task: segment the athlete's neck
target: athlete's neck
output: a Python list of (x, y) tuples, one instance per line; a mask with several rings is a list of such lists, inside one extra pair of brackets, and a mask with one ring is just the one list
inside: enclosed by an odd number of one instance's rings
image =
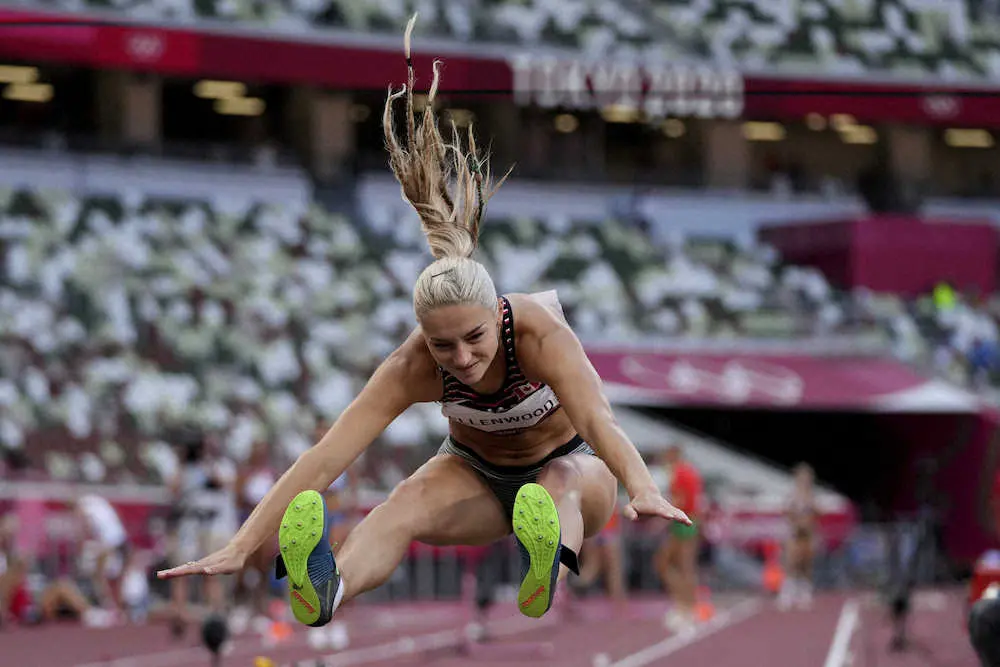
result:
[(498, 349), (486, 372), (480, 380), (469, 387), (481, 395), (490, 395), (500, 390), (507, 378), (507, 370), (506, 355), (504, 347), (504, 342), (502, 336), (498, 343)]

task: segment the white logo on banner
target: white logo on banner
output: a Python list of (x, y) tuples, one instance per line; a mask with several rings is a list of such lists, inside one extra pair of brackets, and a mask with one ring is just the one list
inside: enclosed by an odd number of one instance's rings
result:
[(738, 71), (699, 65), (672, 64), (668, 65), (627, 62), (597, 62), (520, 54), (508, 61), (512, 71), (515, 102), (520, 105), (536, 104), (544, 108), (592, 109), (613, 106), (622, 110), (641, 111), (651, 119), (661, 119), (669, 116), (711, 118), (739, 118), (744, 111), (744, 78)]
[(947, 95), (930, 95), (923, 97), (921, 102), (923, 110), (931, 117), (943, 119), (955, 117), (959, 112), (961, 108), (961, 101), (958, 97)]
[(162, 38), (157, 34), (141, 32), (134, 32), (127, 35), (126, 48), (127, 52), (134, 60), (147, 62), (158, 60), (162, 55), (164, 51), (164, 43)]
[(632, 355), (626, 355), (620, 363), (622, 373), (639, 385), (651, 388), (664, 388), (673, 393), (689, 396), (708, 395), (722, 402), (739, 404), (748, 402), (752, 398), (765, 398), (776, 404), (794, 404), (801, 400), (804, 389), (804, 381), (797, 373), (786, 367), (759, 361), (726, 360), (721, 366), (702, 367), (687, 359), (660, 360), (655, 368)]

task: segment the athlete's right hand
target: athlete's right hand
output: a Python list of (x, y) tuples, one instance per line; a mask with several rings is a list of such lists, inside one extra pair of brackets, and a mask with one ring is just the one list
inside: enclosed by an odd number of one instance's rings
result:
[(184, 576), (195, 575), (220, 575), (238, 572), (243, 569), (247, 559), (246, 552), (230, 543), (223, 548), (197, 561), (192, 561), (180, 566), (165, 570), (158, 571), (156, 576), (160, 579), (167, 579)]

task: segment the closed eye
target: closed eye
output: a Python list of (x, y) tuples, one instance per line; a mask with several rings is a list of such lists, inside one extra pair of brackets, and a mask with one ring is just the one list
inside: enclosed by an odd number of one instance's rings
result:
[[(480, 324), (479, 326), (465, 335), (463, 339), (465, 342), (472, 343), (478, 342), (481, 339), (485, 332), (485, 324)], [(454, 347), (455, 343), (451, 341), (430, 338), (430, 342), (433, 347), (437, 349), (446, 349)]]

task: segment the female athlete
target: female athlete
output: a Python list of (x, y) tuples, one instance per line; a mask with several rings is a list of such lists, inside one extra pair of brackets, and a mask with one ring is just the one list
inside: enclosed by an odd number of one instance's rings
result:
[[(444, 143), (432, 108), (439, 81), (438, 61), (420, 124), (413, 111), (413, 71), (409, 44), (415, 17), (409, 21), (404, 39), (409, 85), (389, 94), (382, 117), (391, 166), (405, 198), (418, 213), (435, 260), (419, 275), (412, 296), (418, 327), (377, 369), (364, 388), (323, 437), (285, 472), (226, 547), (202, 559), (159, 573), (162, 578), (199, 574), (217, 575), (240, 570), (252, 552), (278, 530), (280, 548), (279, 571), (288, 570), (292, 611), (305, 625), (325, 625), (339, 604), (387, 581), (414, 539), (431, 545), (487, 545), (514, 531), (527, 559), (518, 600), (522, 614), (538, 618), (550, 608), (556, 581), (574, 561), (583, 539), (605, 527), (615, 506), (617, 476), (630, 496), (623, 513), (633, 521), (643, 514), (689, 523), (659, 492), (640, 455), (616, 421), (599, 378), (565, 319), (554, 293), (498, 295), (485, 266), (472, 259), (486, 202), (492, 195), (487, 159), (481, 159), (470, 129), (466, 153), (456, 130), (453, 144)], [(329, 518), (318, 491), (325, 490), (399, 414), (417, 402), (440, 402), (451, 432), (438, 451), (353, 529), (334, 559), (328, 540)], [(393, 124), (394, 101), (406, 95), (406, 144), (398, 142)]]
[(789, 521), (790, 535), (787, 545), (787, 559), (788, 575), (779, 594), (778, 603), (780, 608), (787, 609), (794, 605), (804, 608), (810, 607), (812, 600), (812, 573), (817, 527), (817, 511), (814, 488), (814, 474), (812, 469), (807, 463), (799, 463), (794, 470), (794, 488), (787, 505), (786, 512)]
[[(654, 557), (657, 570), (675, 605), (664, 619), (668, 628), (678, 633), (690, 631), (697, 624), (698, 584), (698, 557), (701, 537), (695, 525), (671, 524), (668, 537), (661, 548)], [(699, 520), (704, 500), (702, 476), (698, 471), (684, 456), (682, 446), (670, 445), (665, 454), (665, 464), (670, 468), (670, 499), (689, 516)]]

